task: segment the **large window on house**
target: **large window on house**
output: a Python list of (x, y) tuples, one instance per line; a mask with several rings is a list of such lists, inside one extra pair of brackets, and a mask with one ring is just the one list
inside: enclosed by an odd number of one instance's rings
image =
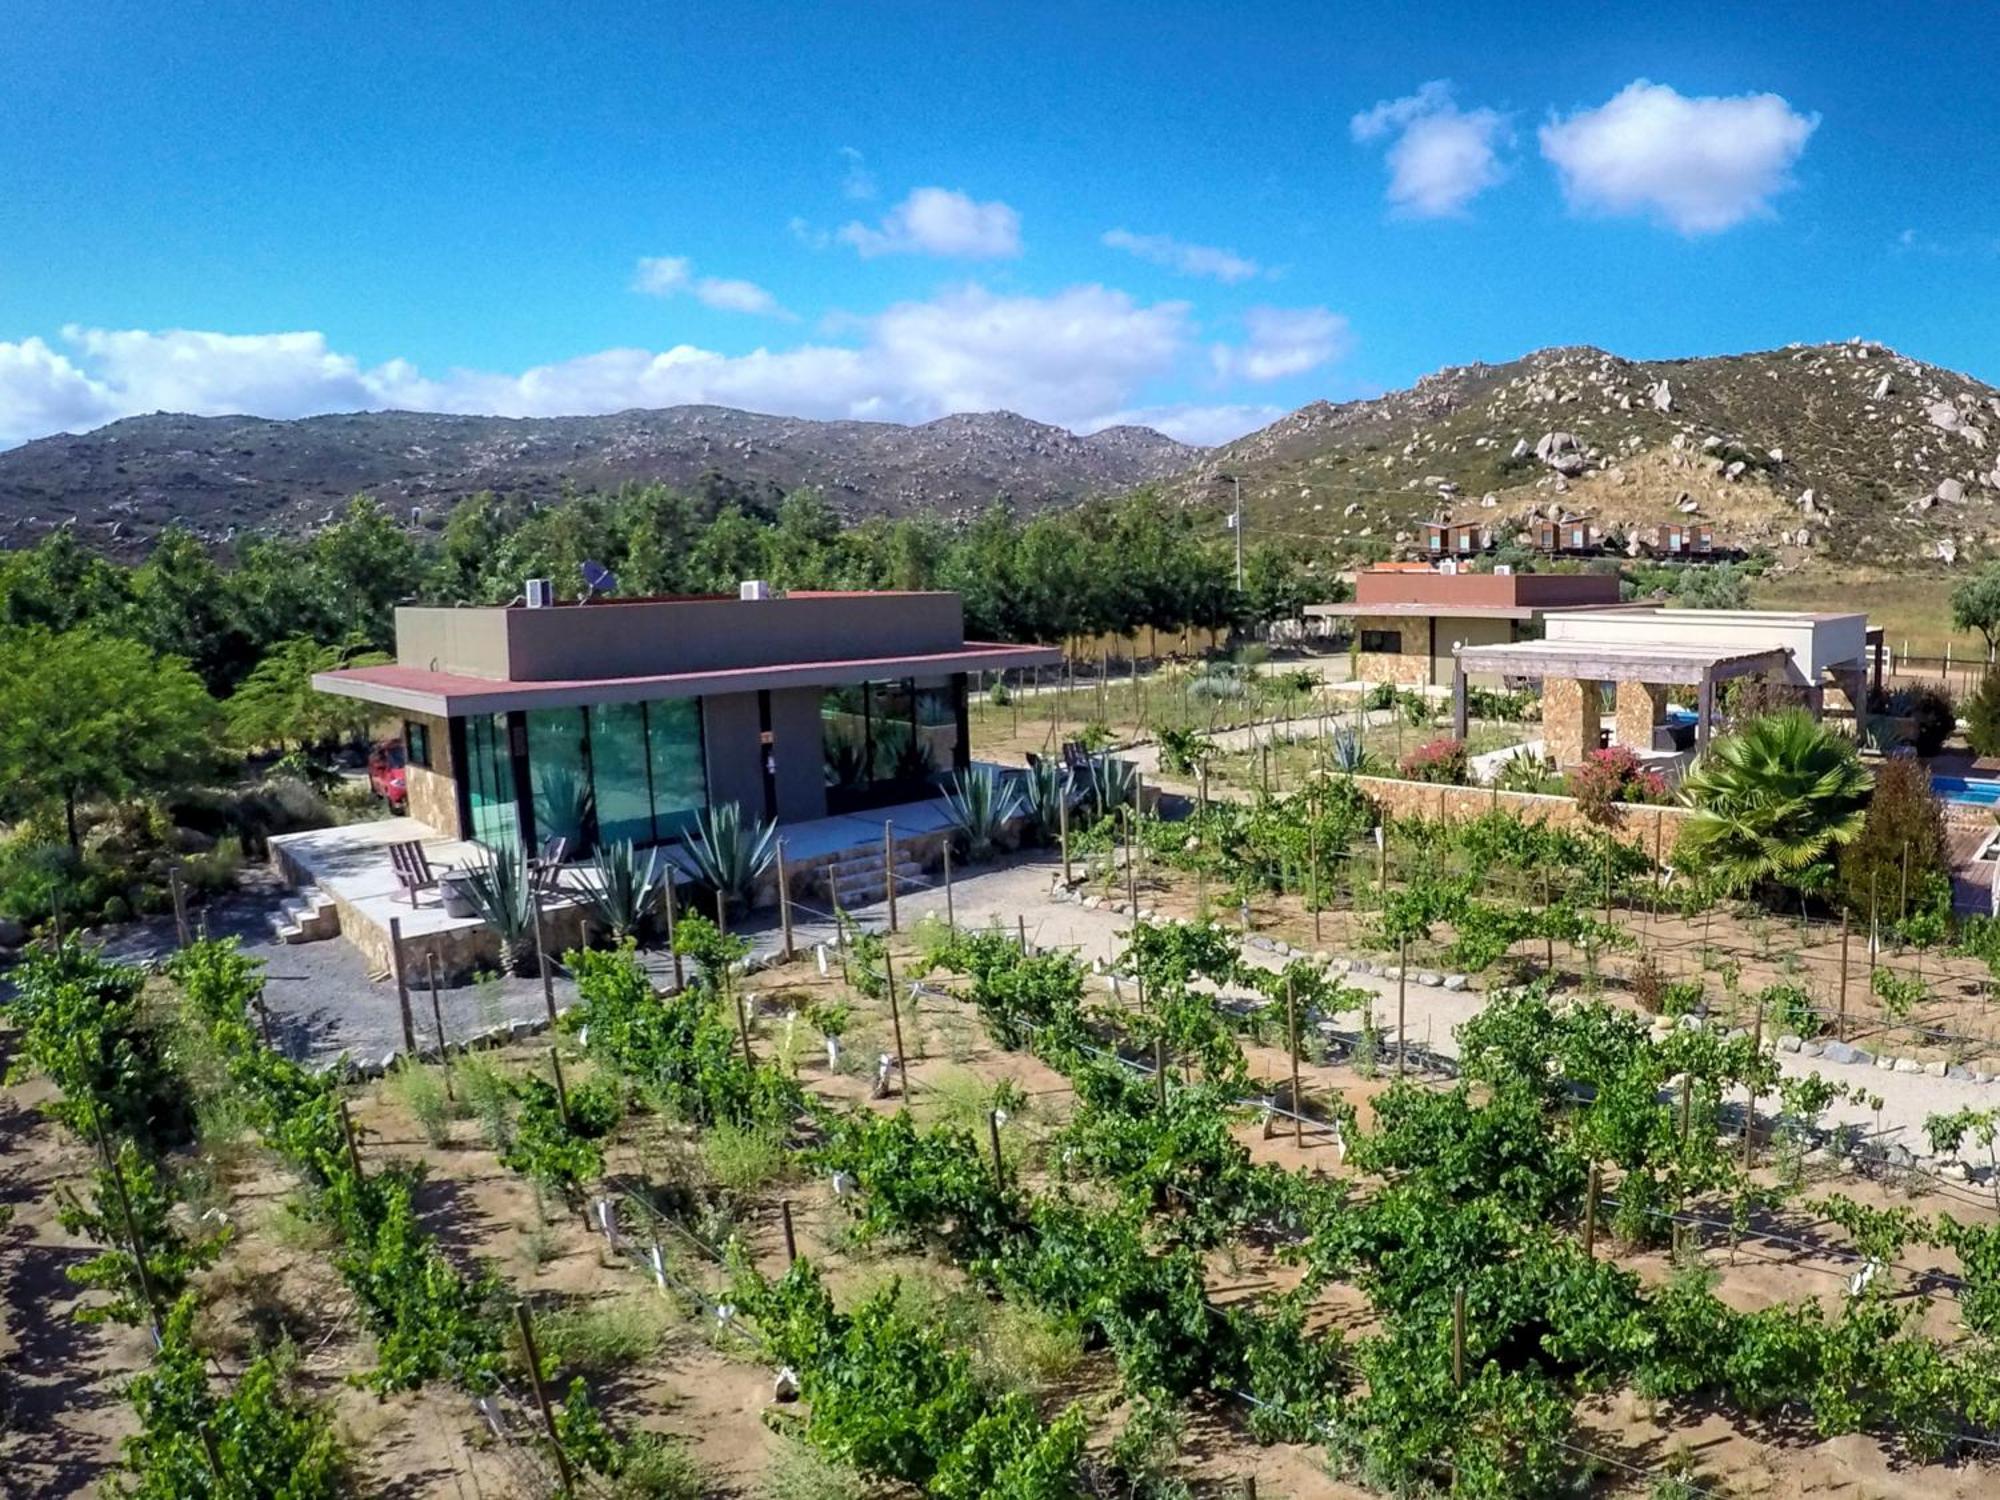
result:
[(916, 732), (931, 776), (947, 775), (954, 771), (958, 762), (959, 729), (958, 696), (953, 680), (949, 678), (917, 679), (915, 697)]
[(594, 822), (594, 799), (585, 739), (586, 715), (582, 707), (531, 711), (526, 714), (533, 823), (537, 842), (543, 844), (561, 838), (572, 856), (581, 852), (589, 842)]
[(914, 723), (914, 689), (910, 679), (867, 683), (873, 775), (871, 779), (880, 782), (917, 780), (924, 776), (926, 763), (921, 747), (917, 744)]
[(848, 684), (827, 690), (822, 696), (821, 715), (825, 780), (830, 789), (857, 789), (865, 786), (871, 779), (866, 685)]
[(659, 700), (646, 704), (646, 713), (655, 837), (663, 841), (677, 836), (692, 824), (707, 802), (707, 784), (703, 747), (702, 718), (698, 699)]
[(1379, 654), (1402, 654), (1402, 636), (1400, 631), (1362, 629), (1359, 633), (1359, 650), (1364, 653)]
[(459, 770), (465, 784), (470, 837), (496, 852), (519, 847), (519, 820), (506, 714), (469, 716), (464, 722), (464, 764)]
[(823, 694), (821, 715), (825, 776), (831, 806), (840, 811), (909, 797), (924, 784), (954, 770), (961, 756), (958, 680), (950, 677), (886, 680), (831, 688)]
[(571, 859), (601, 844), (627, 842), (642, 845), (679, 837), (706, 805), (707, 790), (699, 700), (663, 701), (530, 711), (524, 715), (534, 831), (538, 843), (564, 839)]
[(646, 705), (639, 703), (593, 705), (588, 711), (590, 771), (595, 808), (597, 840), (604, 843), (629, 842), (646, 845), (655, 839), (648, 753)]

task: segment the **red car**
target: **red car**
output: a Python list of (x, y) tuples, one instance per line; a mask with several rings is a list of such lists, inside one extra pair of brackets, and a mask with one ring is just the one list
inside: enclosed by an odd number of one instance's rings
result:
[(387, 803), (392, 812), (400, 814), (406, 810), (407, 796), (405, 746), (399, 741), (384, 741), (371, 748), (368, 760), (368, 776), (372, 790)]

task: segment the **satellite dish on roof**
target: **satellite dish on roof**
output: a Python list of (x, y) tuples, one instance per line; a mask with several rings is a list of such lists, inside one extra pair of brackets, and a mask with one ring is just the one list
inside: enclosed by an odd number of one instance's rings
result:
[(584, 560), (580, 568), (586, 591), (586, 599), (601, 594), (610, 594), (616, 591), (617, 581), (614, 573), (602, 564), (592, 560)]

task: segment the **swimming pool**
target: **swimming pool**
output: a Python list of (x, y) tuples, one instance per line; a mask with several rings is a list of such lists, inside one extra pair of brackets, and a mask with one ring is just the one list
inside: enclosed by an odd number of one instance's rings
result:
[(1946, 800), (1970, 805), (1991, 807), (2000, 806), (2000, 780), (1985, 780), (1969, 781), (1961, 777), (1934, 776), (1932, 784), (1936, 794)]

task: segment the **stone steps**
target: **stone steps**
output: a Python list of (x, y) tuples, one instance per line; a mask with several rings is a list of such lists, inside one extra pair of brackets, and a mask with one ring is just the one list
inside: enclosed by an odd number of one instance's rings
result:
[(281, 943), (292, 944), (327, 940), (340, 935), (339, 913), (331, 897), (315, 886), (308, 886), (288, 897), (269, 918), (273, 934)]

